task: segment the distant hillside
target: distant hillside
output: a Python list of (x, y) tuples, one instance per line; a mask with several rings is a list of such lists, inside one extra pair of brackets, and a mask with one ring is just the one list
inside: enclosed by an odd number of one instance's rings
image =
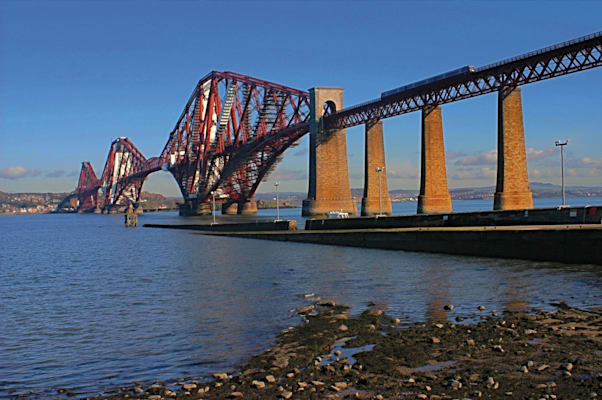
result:
[[(455, 200), (462, 200), (493, 199), (495, 189), (494, 185), (489, 187), (459, 188), (450, 190), (451, 197)], [(534, 198), (552, 198), (560, 196), (561, 186), (553, 184), (536, 182), (532, 182), (530, 185)], [(602, 187), (573, 186), (565, 187), (567, 197), (602, 197)], [(393, 201), (415, 201), (419, 194), (419, 190), (398, 189), (388, 191)], [(307, 192), (280, 192), (279, 196), (281, 200), (285, 199), (290, 202), (300, 202), (307, 197)], [(276, 193), (259, 193), (256, 195), (258, 200), (272, 200)], [(363, 188), (351, 188), (352, 197), (360, 200), (363, 195)]]

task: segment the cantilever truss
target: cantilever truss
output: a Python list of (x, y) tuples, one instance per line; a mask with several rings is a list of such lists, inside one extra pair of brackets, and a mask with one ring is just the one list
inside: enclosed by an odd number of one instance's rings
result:
[[(171, 171), (177, 182), (187, 205), (193, 211), (201, 203), (207, 202), (213, 191), (229, 201), (242, 202), (252, 197), (261, 181), (274, 167), (286, 149), (309, 131), (310, 104), (307, 92), (231, 72), (217, 72), (213, 71), (199, 81), (176, 123), (160, 156), (146, 159), (126, 137), (113, 141), (101, 179), (97, 178), (89, 162), (83, 162), (77, 191), (61, 203), (66, 204), (71, 197), (78, 197), (81, 209), (99, 208), (101, 199), (105, 208), (126, 202), (138, 202), (143, 183), (147, 175), (160, 169)], [(341, 129), (419, 110), (426, 106), (443, 104), (493, 92), (505, 87), (517, 86), (601, 66), (602, 62), (602, 31), (594, 34), (476, 69), (467, 73), (411, 88), (407, 90), (335, 112), (331, 109), (324, 110), (323, 127), (328, 130)]]
[(78, 210), (85, 211), (99, 210), (104, 207), (108, 211), (112, 206), (139, 203), (142, 186), (144, 181), (149, 174), (160, 169), (160, 159), (156, 157), (147, 160), (143, 155), (128, 138), (120, 138), (112, 141), (102, 175), (99, 179), (89, 161), (82, 162), (78, 183), (75, 193), (64, 200), (58, 208), (66, 207), (74, 196), (79, 200)]
[(444, 104), (497, 91), (503, 87), (518, 86), (593, 68), (602, 66), (602, 32), (590, 35), (482, 67), (477, 68), (475, 72), (459, 76), (456, 80), (446, 80), (404, 91), (393, 96), (378, 99), (345, 109), (324, 119), (324, 126), (328, 129), (341, 129), (419, 110), (426, 106)]
[(207, 201), (213, 191), (233, 201), (243, 201), (252, 197), (260, 181), (273, 167), (283, 152), (308, 130), (309, 106), (309, 96), (306, 92), (231, 72), (218, 72), (214, 71), (200, 80), (170, 135), (160, 157), (164, 163), (163, 169), (170, 171), (176, 179), (185, 200), (198, 204)]

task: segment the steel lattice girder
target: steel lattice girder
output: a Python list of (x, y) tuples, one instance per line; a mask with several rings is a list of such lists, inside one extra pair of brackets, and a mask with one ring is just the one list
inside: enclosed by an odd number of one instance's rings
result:
[[(236, 73), (214, 71), (200, 80), (170, 135), (160, 157), (177, 180), (185, 200), (197, 196), (197, 202), (206, 201), (212, 191), (220, 190), (223, 195), (239, 200), (252, 195), (260, 180), (277, 161), (278, 155), (284, 151), (280, 142), (283, 132), (298, 136), (299, 126), (305, 126), (309, 118), (309, 93)], [(275, 146), (273, 150), (267, 145), (257, 146), (261, 143), (271, 143)]]
[[(94, 170), (89, 162), (83, 162), (76, 192), (81, 208), (85, 210), (100, 206), (98, 196), (99, 189), (104, 189), (103, 206), (110, 206), (118, 203), (126, 191), (132, 191), (135, 202), (139, 200), (142, 185), (146, 177), (151, 173), (160, 169), (160, 160), (156, 157), (147, 160), (133, 143), (127, 138), (119, 138), (111, 143), (109, 153), (100, 180), (96, 176)], [(116, 158), (118, 152), (120, 156)]]
[(324, 118), (324, 126), (328, 129), (341, 129), (420, 110), (425, 106), (440, 105), (493, 92), (505, 87), (513, 87), (602, 66), (602, 31), (594, 34), (500, 62), (477, 68), (475, 72), (460, 77), (455, 81), (444, 80), (443, 84), (434, 83), (405, 91), (390, 97), (378, 99), (342, 110)]

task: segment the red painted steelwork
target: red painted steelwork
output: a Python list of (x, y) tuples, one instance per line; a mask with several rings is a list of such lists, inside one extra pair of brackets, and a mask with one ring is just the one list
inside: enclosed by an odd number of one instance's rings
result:
[(503, 87), (524, 85), (530, 83), (602, 66), (602, 32), (590, 35), (479, 68), (472, 72), (437, 81), (364, 103), (346, 108), (334, 114), (324, 117), (324, 126), (328, 129), (342, 129), (390, 117), (420, 110), (424, 107), (444, 104), (497, 91)]
[[(252, 198), (260, 182), (273, 168), (280, 159), (284, 151), (309, 131), (310, 106), (309, 93), (270, 82), (231, 72), (212, 71), (198, 82), (168, 138), (160, 156), (146, 159), (128, 138), (121, 138), (113, 142), (101, 178), (97, 178), (89, 162), (83, 162), (76, 192), (71, 196), (77, 196), (82, 210), (102, 207), (107, 208), (129, 202), (138, 202), (144, 180), (151, 173), (161, 169), (170, 171), (177, 181), (189, 212), (195, 213), (201, 203), (209, 202), (213, 191), (228, 202), (242, 202)], [(602, 66), (602, 31), (594, 34), (483, 67), (462, 69), (460, 74), (443, 75), (383, 95), (378, 99), (343, 109), (338, 112), (328, 106), (324, 111), (323, 126), (327, 129), (341, 129), (419, 110), (426, 106), (443, 104), (493, 92), (505, 87), (522, 85), (596, 67)]]
[[(149, 174), (162, 169), (170, 171), (177, 181), (189, 211), (194, 212), (201, 203), (208, 202), (212, 192), (216, 192), (227, 201), (243, 202), (253, 196), (262, 178), (266, 176), (279, 160), (282, 153), (309, 130), (309, 93), (236, 73), (214, 71), (202, 78), (196, 86), (159, 157), (146, 159), (128, 138), (120, 138), (112, 143), (101, 178), (97, 179), (90, 164), (83, 165), (76, 194), (80, 202), (80, 210), (89, 210), (101, 207), (105, 209), (130, 202), (138, 204), (143, 182)], [(102, 189), (102, 196), (97, 195)]]

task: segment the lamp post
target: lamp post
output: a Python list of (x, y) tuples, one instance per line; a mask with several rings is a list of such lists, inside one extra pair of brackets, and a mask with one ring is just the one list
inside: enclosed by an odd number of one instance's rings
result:
[(378, 179), (379, 195), (379, 212), (378, 216), (382, 216), (382, 208), (381, 189), (381, 174), (384, 170), (384, 167), (376, 167), (376, 171), (378, 175)]
[(563, 147), (567, 145), (568, 144), (568, 140), (562, 141), (559, 140), (555, 141), (555, 146), (560, 147), (561, 153), (561, 176), (562, 198), (562, 206), (566, 205), (565, 191), (564, 182), (564, 170), (563, 151)]
[(279, 189), (279, 184), (280, 183), (276, 182), (274, 184), (276, 192), (276, 203), (277, 215), (277, 219), (275, 220), (279, 221), (280, 220), (279, 215), (279, 194), (278, 187)]
[(211, 192), (212, 196), (212, 208), (213, 224), (216, 224), (215, 209), (215, 191), (213, 191)]

